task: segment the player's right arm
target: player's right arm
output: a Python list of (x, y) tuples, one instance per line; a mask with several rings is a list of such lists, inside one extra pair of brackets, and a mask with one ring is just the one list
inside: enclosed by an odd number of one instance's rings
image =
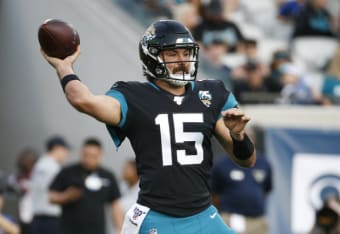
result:
[[(95, 118), (100, 121), (110, 125), (115, 126), (119, 124), (121, 117), (121, 109), (119, 101), (109, 96), (101, 95), (94, 95), (85, 84), (77, 80), (71, 80), (65, 87), (65, 95), (67, 99), (72, 106), (79, 111), (87, 114)], [(78, 45), (77, 51), (72, 55), (67, 57), (63, 60), (56, 58), (47, 56), (41, 49), (42, 54), (49, 64), (55, 68), (59, 78), (61, 82), (65, 77), (69, 75), (74, 74), (73, 65), (80, 53), (80, 48)]]

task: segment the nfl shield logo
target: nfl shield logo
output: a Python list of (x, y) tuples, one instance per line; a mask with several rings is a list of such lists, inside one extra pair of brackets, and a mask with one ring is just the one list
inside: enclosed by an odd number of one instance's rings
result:
[(204, 91), (200, 90), (198, 94), (199, 96), (200, 101), (207, 107), (210, 107), (212, 99), (212, 95), (211, 95), (210, 91)]
[(151, 228), (149, 234), (157, 234), (157, 229), (156, 228), (152, 228), (152, 230)]

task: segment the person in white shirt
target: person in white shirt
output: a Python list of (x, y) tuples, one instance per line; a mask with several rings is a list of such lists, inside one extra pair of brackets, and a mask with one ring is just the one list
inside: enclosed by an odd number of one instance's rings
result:
[(32, 234), (59, 234), (59, 218), (61, 214), (61, 209), (59, 205), (50, 203), (48, 193), (50, 184), (54, 178), (59, 172), (61, 170), (61, 166), (66, 159), (69, 153), (69, 145), (61, 136), (55, 136), (46, 141), (46, 154), (41, 157), (35, 165), (33, 169), (31, 181), (31, 189), (33, 201), (33, 215), (34, 213)]

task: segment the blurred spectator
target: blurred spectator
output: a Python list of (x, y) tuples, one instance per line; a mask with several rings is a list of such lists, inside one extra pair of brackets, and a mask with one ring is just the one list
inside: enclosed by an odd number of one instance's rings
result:
[(61, 227), (63, 234), (105, 234), (105, 204), (110, 203), (112, 207), (112, 217), (117, 233), (120, 233), (121, 226), (123, 221), (123, 213), (119, 199), (120, 195), (116, 180), (113, 174), (100, 166), (102, 154), (102, 146), (99, 140), (92, 138), (88, 138), (83, 145), (81, 153), (81, 162), (68, 166), (61, 170), (52, 183), (50, 187), (50, 200), (51, 202), (62, 206)]
[(250, 60), (242, 67), (243, 71), (238, 74), (244, 74), (244, 77), (240, 77), (234, 81), (234, 94), (237, 100), (242, 104), (252, 104), (269, 103), (273, 103), (274, 99), (277, 95), (272, 96), (268, 93), (273, 90), (270, 90), (270, 86), (268, 82), (269, 81), (261, 68), (260, 64), (255, 60)]
[(184, 4), (180, 4), (174, 7), (173, 10), (174, 19), (181, 22), (182, 23), (190, 30), (193, 35), (195, 31), (195, 30), (199, 24), (201, 19), (197, 8), (193, 4), (189, 3), (182, 3)]
[(323, 82), (322, 89), (322, 94), (324, 98), (323, 103), (323, 104), (327, 105), (336, 104), (340, 104), (340, 47), (338, 47), (338, 48), (335, 55), (331, 61), (326, 72), (327, 72), (327, 74)]
[(49, 185), (57, 174), (61, 169), (61, 166), (69, 155), (69, 145), (61, 136), (54, 136), (46, 141), (46, 154), (41, 157), (35, 165), (33, 169), (31, 183), (31, 190), (33, 202), (33, 211), (34, 217), (33, 221), (32, 234), (59, 234), (59, 220), (61, 213), (61, 208), (57, 205), (51, 204), (48, 197)]
[(122, 191), (122, 195), (121, 202), (124, 213), (125, 213), (130, 209), (132, 205), (136, 203), (138, 197), (139, 187), (139, 178), (137, 172), (136, 164), (135, 160), (130, 160), (126, 161), (123, 171), (123, 179), (126, 186)]
[(330, 14), (326, 8), (327, 0), (308, 0), (304, 7), (301, 11), (296, 18), (295, 23), (295, 28), (293, 34), (293, 38), (305, 36), (321, 36), (334, 37), (332, 18)]
[(159, 17), (172, 18), (171, 8), (173, 5), (172, 1), (168, 1), (150, 0), (146, 0), (142, 2), (144, 2), (144, 5), (149, 15), (156, 18)]
[(4, 204), (3, 193), (3, 191), (0, 187), (0, 234), (20, 234), (20, 230), (18, 225), (17, 225), (12, 217), (4, 214), (1, 211)]
[(221, 61), (222, 59), (226, 54), (228, 50), (228, 44), (224, 41), (220, 39), (217, 38), (215, 39), (209, 43), (204, 44), (204, 48), (205, 54), (210, 63), (215, 67), (219, 67), (222, 65)]
[(281, 93), (281, 98), (279, 99), (279, 103), (284, 104), (315, 104), (316, 101), (313, 95), (312, 89), (309, 84), (308, 77), (296, 66), (290, 63), (286, 64), (280, 65), (280, 81), (283, 86)]
[(224, 18), (229, 19), (235, 19), (233, 18), (240, 20), (240, 21), (243, 20), (244, 17), (239, 10), (240, 4), (240, 0), (221, 0), (222, 2), (223, 14)]
[(289, 53), (288, 52), (288, 51), (283, 50), (279, 50), (274, 52), (272, 58), (270, 66), (270, 69), (271, 73), (269, 79), (269, 83), (268, 81), (271, 90), (274, 92), (280, 92), (283, 86), (280, 81), (281, 74), (280, 67), (284, 64), (292, 63), (291, 62), (291, 58)]
[(228, 44), (221, 40), (216, 39), (210, 43), (201, 46), (201, 49), (203, 53), (200, 54), (200, 67), (205, 70), (206, 74), (209, 74), (209, 77), (214, 77), (214, 78), (222, 80), (227, 87), (231, 86), (230, 78), (229, 77), (232, 70), (229, 66), (223, 63), (223, 60), (228, 50)]
[(244, 39), (240, 41), (237, 47), (237, 53), (239, 53), (243, 54), (249, 59), (256, 59), (257, 57), (257, 42), (255, 39), (245, 38)]
[(237, 25), (230, 21), (224, 18), (221, 4), (219, 0), (212, 0), (206, 4), (202, 3), (201, 10), (202, 22), (197, 28), (196, 32), (194, 34), (195, 39), (205, 45), (209, 45), (216, 40), (222, 41), (228, 45), (230, 51), (235, 50), (237, 45), (239, 41), (243, 39), (243, 36)]
[(291, 63), (291, 57), (288, 51), (283, 50), (279, 50), (274, 52), (272, 58), (270, 66), (271, 72), (271, 77), (276, 80), (279, 80), (280, 76), (281, 76), (280, 71), (280, 69), (281, 65), (289, 63)]
[(257, 160), (254, 167), (250, 169), (241, 168), (235, 165), (229, 157), (223, 157), (216, 162), (213, 167), (211, 181), (212, 185), (213, 203), (218, 209), (225, 222), (238, 233), (243, 234), (264, 234), (268, 232), (267, 223), (265, 216), (266, 197), (272, 189), (272, 176), (270, 166), (265, 157), (257, 149)]
[(33, 202), (29, 184), (30, 182), (33, 167), (36, 162), (38, 158), (38, 154), (34, 149), (26, 148), (19, 153), (16, 164), (17, 170), (16, 174), (10, 175), (8, 179), (8, 183), (9, 189), (14, 191), (19, 197), (18, 208), (20, 229), (22, 234), (31, 234), (33, 216), (32, 203)]
[(290, 0), (286, 1), (280, 1), (279, 5), (278, 14), (279, 19), (280, 19), (286, 22), (293, 22), (298, 15), (299, 15), (303, 8), (306, 0)]

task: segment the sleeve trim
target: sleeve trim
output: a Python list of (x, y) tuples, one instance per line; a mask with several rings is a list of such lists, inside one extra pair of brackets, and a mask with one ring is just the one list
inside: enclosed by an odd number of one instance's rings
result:
[[(221, 112), (232, 108), (236, 108), (238, 105), (238, 101), (237, 103), (236, 99), (232, 93), (230, 92), (226, 101), (223, 107), (222, 108)], [(220, 119), (222, 116), (220, 112), (218, 119)]]
[(111, 90), (107, 92), (106, 95), (110, 96), (116, 99), (120, 102), (121, 110), (121, 119), (118, 125), (118, 127), (122, 128), (125, 124), (127, 116), (128, 107), (127, 102), (124, 95), (120, 92), (116, 90)]

